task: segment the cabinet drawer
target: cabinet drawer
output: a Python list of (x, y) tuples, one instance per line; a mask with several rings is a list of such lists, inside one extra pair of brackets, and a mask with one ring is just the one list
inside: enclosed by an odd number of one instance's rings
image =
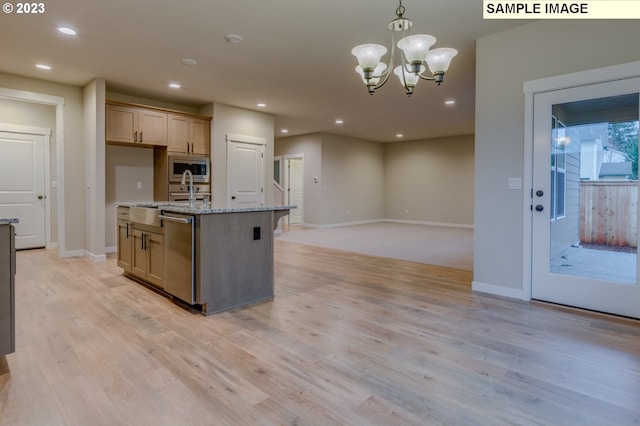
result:
[(130, 217), (130, 208), (128, 207), (124, 207), (121, 206), (117, 207), (117, 218), (118, 220), (122, 220), (129, 221)]

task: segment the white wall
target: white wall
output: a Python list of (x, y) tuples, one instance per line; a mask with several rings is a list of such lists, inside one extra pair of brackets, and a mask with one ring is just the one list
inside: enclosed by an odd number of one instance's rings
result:
[(523, 284), (523, 191), (508, 189), (508, 177), (524, 177), (524, 106), (523, 83), (530, 80), (640, 60), (640, 43), (629, 42), (640, 39), (640, 26), (637, 21), (590, 21), (549, 20), (535, 22), (477, 40), (475, 175), (474, 289), (480, 286), (495, 293), (513, 296), (521, 295)]
[[(63, 145), (64, 160), (64, 192), (65, 196), (64, 205), (64, 246), (61, 255), (83, 251), (85, 240), (85, 216), (84, 193), (85, 171), (83, 109), (83, 88), (7, 74), (0, 73), (0, 87), (31, 92), (64, 98), (64, 104), (63, 139), (56, 142)], [(40, 107), (36, 106), (33, 111)], [(53, 168), (52, 173), (57, 169)]]
[(448, 137), (419, 141), (401, 142), (385, 144), (385, 188), (384, 192), (385, 218), (394, 220), (411, 221), (469, 227), (473, 226), (473, 217), (474, 195), (473, 190), (474, 168), (474, 135)]
[(212, 149), (211, 153), (212, 171), (212, 184), (213, 208), (226, 208), (229, 201), (227, 195), (227, 149), (226, 134), (234, 134), (262, 138), (266, 141), (264, 164), (265, 203), (269, 203), (273, 198), (273, 187), (271, 183), (273, 179), (274, 131), (274, 119), (272, 115), (244, 109), (216, 103), (213, 107), (212, 136)]

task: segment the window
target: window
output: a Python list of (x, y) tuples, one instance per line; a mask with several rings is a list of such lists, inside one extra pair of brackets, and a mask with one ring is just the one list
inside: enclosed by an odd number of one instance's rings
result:
[(551, 194), (550, 193), (551, 202), (550, 217), (551, 221), (561, 219), (565, 217), (566, 192), (566, 150), (565, 146), (568, 139), (566, 132), (566, 126), (560, 121), (556, 117), (552, 117), (551, 164), (551, 182), (550, 186)]

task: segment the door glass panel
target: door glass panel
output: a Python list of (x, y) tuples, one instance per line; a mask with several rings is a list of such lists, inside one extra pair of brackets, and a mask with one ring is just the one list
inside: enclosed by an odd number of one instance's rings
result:
[(637, 269), (638, 211), (638, 93), (632, 94), (552, 105), (552, 118), (550, 176), (550, 271), (554, 273), (585, 277), (635, 285)]

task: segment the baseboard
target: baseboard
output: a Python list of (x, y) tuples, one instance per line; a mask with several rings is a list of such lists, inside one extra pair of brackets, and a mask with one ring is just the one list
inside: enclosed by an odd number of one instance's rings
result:
[(52, 242), (46, 245), (46, 249), (57, 249), (59, 246), (58, 242)]
[(113, 247), (105, 247), (105, 254), (114, 253), (118, 252), (117, 251), (117, 247), (115, 246), (111, 246)]
[(393, 219), (381, 219), (380, 222), (386, 222), (407, 224), (426, 225), (430, 226), (449, 227), (457, 228), (474, 229), (474, 225), (463, 224), (447, 223), (440, 222), (422, 221), (405, 220)]
[(92, 262), (97, 263), (102, 262), (106, 262), (106, 256), (105, 254), (99, 255), (94, 254), (86, 250), (84, 250), (84, 257), (85, 257), (89, 258)]
[(324, 229), (366, 224), (387, 222), (390, 223), (395, 223), (408, 224), (421, 225), (445, 227), (461, 228), (470, 229), (474, 229), (473, 225), (449, 223), (438, 222), (405, 220), (382, 218), (384, 219), (378, 219), (336, 223), (318, 225), (320, 224), (309, 224), (303, 223), (301, 226), (309, 228)]
[(79, 257), (83, 257), (85, 252), (84, 250), (74, 250), (60, 251), (59, 249), (58, 253), (58, 257), (60, 258)]
[(490, 294), (514, 299), (525, 300), (527, 301), (531, 299), (529, 297), (525, 297), (523, 289), (517, 289), (509, 288), (492, 284), (483, 283), (475, 281), (472, 281), (472, 291)]
[(385, 220), (379, 219), (369, 220), (359, 221), (347, 222), (337, 223), (318, 225), (310, 225), (306, 224), (302, 226), (324, 229), (350, 226), (367, 224), (383, 222)]

